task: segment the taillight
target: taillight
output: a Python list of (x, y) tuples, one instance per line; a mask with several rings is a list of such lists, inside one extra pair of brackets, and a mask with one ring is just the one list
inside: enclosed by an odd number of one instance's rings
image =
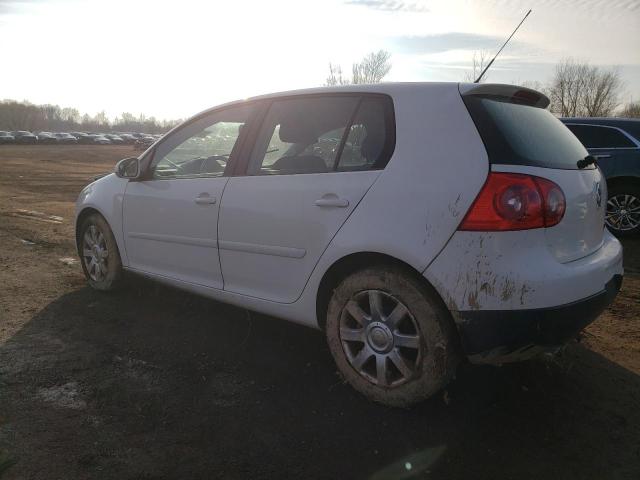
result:
[(564, 194), (558, 185), (546, 179), (534, 176), (521, 174), (492, 172), (461, 224), (458, 230), (481, 231), (498, 231), (519, 230), (548, 227), (558, 224), (564, 215), (566, 204)]

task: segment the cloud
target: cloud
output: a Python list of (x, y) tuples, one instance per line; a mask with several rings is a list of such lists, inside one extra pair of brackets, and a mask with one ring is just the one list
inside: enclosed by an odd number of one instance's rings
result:
[(416, 12), (425, 12), (429, 10), (424, 3), (420, 1), (414, 1), (410, 2), (398, 0), (346, 0), (344, 4), (366, 7), (372, 9), (384, 11), (393, 11)]
[[(409, 36), (395, 37), (391, 40), (395, 50), (400, 53), (415, 54), (429, 54), (442, 52), (452, 50), (488, 50), (496, 51), (502, 44), (506, 38), (501, 36), (485, 35), (481, 34), (457, 32), (422, 36)], [(513, 40), (509, 44), (509, 49), (520, 49), (525, 45), (521, 43)]]
[(20, 8), (26, 4), (35, 2), (40, 0), (0, 0), (0, 15), (14, 13), (20, 10)]

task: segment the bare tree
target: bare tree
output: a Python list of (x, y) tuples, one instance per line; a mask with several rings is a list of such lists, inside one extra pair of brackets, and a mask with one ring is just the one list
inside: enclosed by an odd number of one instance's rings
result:
[[(474, 51), (472, 58), (472, 70), (465, 73), (464, 78), (464, 82), (473, 82), (479, 77), (481, 73), (490, 61), (490, 53), (484, 49), (479, 51)], [(481, 84), (486, 81), (489, 75), (487, 71), (480, 81)]]
[(329, 63), (329, 76), (327, 77), (325, 85), (328, 86), (344, 85), (349, 84), (349, 81), (343, 77), (342, 70), (341, 66)]
[(622, 88), (622, 82), (618, 69), (605, 71), (595, 67), (590, 67), (586, 80), (584, 100), (584, 106), (587, 117), (610, 116), (620, 103), (619, 99)]
[(384, 50), (379, 51), (374, 53), (370, 53), (363, 58), (362, 61), (353, 65), (352, 80), (353, 84), (369, 84), (380, 83), (389, 72), (391, 70), (390, 53)]
[(548, 90), (548, 95), (551, 101), (551, 110), (559, 115), (571, 117), (578, 116), (585, 116), (590, 117), (611, 115), (619, 103), (619, 99), (623, 84), (618, 69), (604, 70), (596, 66), (591, 66), (587, 63), (581, 63), (567, 57), (556, 66), (554, 75)]
[(523, 81), (513, 81), (509, 83), (520, 86), (541, 92), (546, 94), (547, 90), (546, 86), (541, 82), (536, 80), (527, 80)]
[(392, 66), (390, 61), (391, 57), (390, 53), (384, 50), (370, 53), (364, 57), (361, 61), (352, 65), (352, 75), (351, 79), (344, 77), (341, 66), (329, 63), (329, 74), (326, 80), (325, 85), (329, 86), (355, 84), (363, 84), (380, 83), (389, 72)]
[(640, 100), (635, 102), (630, 102), (623, 108), (619, 114), (620, 117), (629, 118), (640, 118)]

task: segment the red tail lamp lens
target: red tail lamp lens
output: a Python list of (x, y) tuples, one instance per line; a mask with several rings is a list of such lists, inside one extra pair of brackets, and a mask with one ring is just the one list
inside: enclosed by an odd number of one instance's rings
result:
[(564, 194), (556, 184), (543, 178), (523, 174), (503, 173), (490, 173), (486, 183), (460, 226), (459, 230), (482, 231), (497, 231), (520, 230), (547, 227), (557, 224), (562, 218), (566, 207)]

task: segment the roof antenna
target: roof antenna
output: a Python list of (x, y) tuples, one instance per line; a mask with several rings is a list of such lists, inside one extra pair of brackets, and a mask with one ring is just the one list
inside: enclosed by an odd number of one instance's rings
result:
[(478, 77), (473, 83), (479, 83), (482, 78), (486, 72), (491, 66), (495, 60), (520, 27), (524, 22), (531, 12), (532, 10), (530, 9), (512, 33), (504, 43), (493, 58), (487, 65), (483, 70)]

